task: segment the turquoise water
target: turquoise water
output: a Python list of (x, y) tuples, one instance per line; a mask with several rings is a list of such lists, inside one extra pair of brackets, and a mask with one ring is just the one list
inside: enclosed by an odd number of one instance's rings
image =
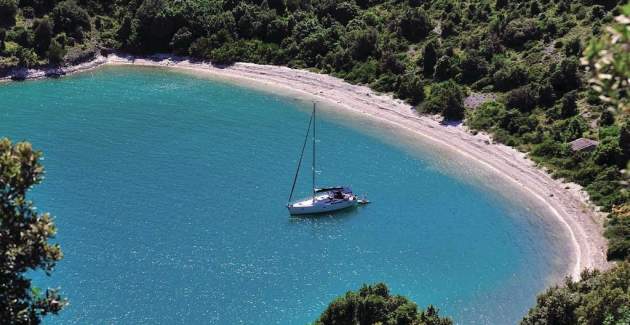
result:
[[(509, 201), (474, 181), (454, 177), (447, 169), (449, 157), (432, 154), (430, 148), (413, 150), (364, 121), (337, 118), (334, 112), (322, 110), (318, 121), (320, 185), (351, 184), (356, 192), (367, 193), (374, 204), (329, 217), (290, 220), (284, 207), (311, 107), (308, 103), (194, 76), (157, 69), (111, 67), (63, 79), (0, 85), (0, 135), (17, 140), (27, 139), (45, 153), (46, 179), (31, 195), (40, 209), (54, 213), (59, 230), (57, 239), (66, 254), (50, 278), (34, 274), (37, 284), (59, 286), (72, 303), (59, 317), (46, 320), (50, 324), (305, 324), (315, 319), (331, 299), (365, 283), (386, 281), (394, 292), (407, 295), (422, 306), (433, 304), (463, 324), (506, 324), (516, 322), (534, 302), (535, 295), (547, 285), (547, 279), (558, 267), (559, 249), (552, 249), (559, 239), (545, 231), (548, 226), (527, 206)], [(305, 173), (300, 180), (300, 194), (308, 193), (309, 175)]]

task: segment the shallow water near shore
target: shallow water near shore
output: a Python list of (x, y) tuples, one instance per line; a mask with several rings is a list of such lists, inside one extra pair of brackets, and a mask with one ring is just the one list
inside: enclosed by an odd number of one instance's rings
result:
[[(310, 111), (309, 103), (204, 78), (159, 69), (128, 67), (109, 67), (63, 79), (0, 85), (0, 136), (28, 140), (45, 153), (46, 179), (31, 195), (40, 209), (55, 214), (59, 232), (57, 239), (66, 254), (51, 278), (35, 275), (37, 285), (59, 286), (72, 303), (59, 317), (47, 319), (46, 324), (236, 324), (303, 324), (313, 321), (333, 298), (360, 287), (362, 283), (387, 282), (392, 292), (407, 295), (421, 306), (432, 304), (461, 324), (508, 324), (517, 322), (552, 278), (565, 271), (561, 235), (552, 234), (550, 225), (526, 202), (516, 202), (480, 183), (492, 175), (472, 176), (453, 155), (440, 154), (360, 119), (342, 119), (328, 108), (321, 109), (317, 126), (319, 185), (351, 184), (357, 193), (367, 193), (373, 204), (330, 217), (289, 219), (285, 206)], [(300, 179), (299, 194), (307, 195), (310, 178), (308, 166)]]

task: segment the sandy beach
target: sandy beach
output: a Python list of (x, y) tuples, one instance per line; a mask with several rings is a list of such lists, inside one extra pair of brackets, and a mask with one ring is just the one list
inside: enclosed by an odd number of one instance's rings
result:
[(241, 63), (226, 67), (217, 67), (205, 62), (191, 62), (185, 59), (166, 56), (156, 56), (149, 58), (135, 58), (130, 56), (108, 55), (77, 66), (44, 70), (21, 70), (10, 76), (0, 77), (0, 82), (15, 79), (36, 79), (85, 71), (104, 65), (134, 65), (168, 67), (206, 74), (213, 77), (252, 85), (274, 91), (317, 100), (381, 122), (398, 129), (423, 138), (476, 162), (514, 185), (546, 207), (545, 217), (555, 217), (562, 228), (557, 231), (566, 231), (570, 240), (566, 245), (571, 257), (572, 264), (567, 269), (567, 274), (577, 278), (584, 268), (605, 269), (609, 267), (605, 254), (607, 242), (603, 236), (604, 214), (597, 212), (597, 208), (588, 202), (588, 197), (579, 185), (555, 180), (542, 169), (536, 166), (525, 154), (505, 145), (494, 143), (488, 135), (481, 133), (474, 135), (461, 125), (442, 125), (436, 117), (418, 115), (411, 106), (388, 95), (379, 94), (364, 86), (352, 85), (332, 76), (283, 67)]

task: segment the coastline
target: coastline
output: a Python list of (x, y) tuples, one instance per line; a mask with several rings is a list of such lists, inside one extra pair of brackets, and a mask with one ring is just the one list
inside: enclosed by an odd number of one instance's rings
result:
[(481, 133), (473, 135), (462, 126), (443, 125), (435, 118), (428, 116), (418, 116), (409, 105), (388, 95), (377, 94), (365, 86), (352, 85), (331, 76), (283, 67), (241, 63), (226, 67), (217, 67), (205, 62), (191, 62), (186, 59), (163, 55), (146, 58), (137, 58), (130, 56), (110, 55), (106, 57), (100, 56), (92, 61), (75, 66), (42, 70), (21, 70), (7, 77), (0, 77), (0, 82), (16, 79), (39, 79), (90, 70), (105, 65), (133, 65), (175, 68), (231, 81), (249, 84), (257, 87), (311, 98), (375, 120), (430, 141), (439, 146), (464, 156), (512, 183), (530, 196), (544, 205), (547, 212), (545, 216), (554, 216), (568, 234), (572, 265), (565, 272), (577, 279), (584, 268), (605, 269), (609, 267), (605, 253), (607, 243), (603, 235), (603, 215), (597, 212), (580, 186), (555, 180), (547, 173), (538, 167), (522, 153), (508, 146), (494, 143), (488, 135)]

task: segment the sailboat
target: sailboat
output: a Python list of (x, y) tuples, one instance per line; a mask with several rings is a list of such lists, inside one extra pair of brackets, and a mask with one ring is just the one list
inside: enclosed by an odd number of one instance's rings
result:
[[(352, 191), (350, 187), (344, 186), (317, 188), (316, 185), (316, 142), (315, 131), (316, 109), (316, 104), (314, 103), (312, 112), (299, 160), (287, 206), (288, 210), (291, 215), (303, 215), (327, 213), (349, 208), (354, 207), (359, 203), (366, 203), (367, 201), (358, 198)], [(295, 187), (301, 166), (306, 146), (312, 130), (312, 145), (313, 149), (312, 170), (312, 197), (292, 202)]]

